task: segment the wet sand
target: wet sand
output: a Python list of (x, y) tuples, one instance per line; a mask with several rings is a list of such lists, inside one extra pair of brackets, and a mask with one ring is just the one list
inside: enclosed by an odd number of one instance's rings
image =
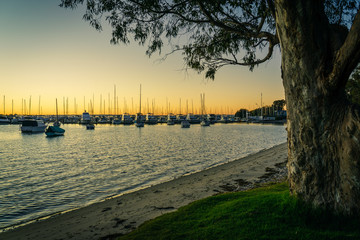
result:
[(12, 240), (39, 239), (56, 240), (65, 239), (87, 240), (96, 239), (114, 239), (133, 230), (146, 221), (166, 213), (173, 211), (194, 201), (224, 192), (246, 190), (264, 182), (282, 180), (286, 175), (285, 163), (287, 159), (287, 144), (283, 143), (274, 147), (222, 165), (189, 175), (183, 176), (179, 178), (141, 190), (110, 199), (68, 212), (55, 215), (44, 220), (40, 220), (5, 232), (0, 233), (0, 239)]

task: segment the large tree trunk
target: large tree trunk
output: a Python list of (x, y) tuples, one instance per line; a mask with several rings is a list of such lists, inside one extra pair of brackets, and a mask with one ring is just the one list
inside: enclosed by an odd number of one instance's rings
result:
[[(350, 74), (344, 63), (340, 62), (339, 51), (346, 51), (347, 33), (344, 29), (330, 25), (323, 11), (323, 1), (303, 0), (276, 0), (276, 19), (278, 36), (280, 40), (282, 59), (282, 75), (288, 113), (288, 165), (289, 179), (291, 192), (306, 201), (325, 208), (348, 214), (360, 214), (360, 123), (359, 110), (347, 101), (345, 93), (345, 85)], [(340, 64), (345, 66), (341, 71), (337, 68)]]

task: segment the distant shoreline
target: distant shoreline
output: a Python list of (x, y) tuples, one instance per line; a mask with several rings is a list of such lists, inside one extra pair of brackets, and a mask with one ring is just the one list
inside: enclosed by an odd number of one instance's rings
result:
[(200, 199), (223, 192), (245, 190), (253, 187), (262, 182), (282, 180), (287, 176), (285, 165), (287, 158), (287, 145), (284, 143), (243, 158), (198, 172), (180, 177), (176, 179), (143, 189), (111, 198), (82, 208), (54, 214), (32, 221), (14, 229), (0, 233), (0, 239), (99, 239), (108, 236), (116, 237), (129, 232), (144, 222), (168, 212), (174, 211), (180, 207)]

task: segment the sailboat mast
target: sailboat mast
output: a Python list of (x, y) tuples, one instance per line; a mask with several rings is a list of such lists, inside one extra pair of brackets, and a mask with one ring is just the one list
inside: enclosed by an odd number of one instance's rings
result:
[(140, 104), (139, 113), (141, 113), (141, 83), (140, 86)]
[(56, 120), (58, 123), (58, 108), (57, 97), (56, 100)]
[(201, 102), (201, 106), (200, 104), (201, 110), (200, 108), (201, 112), (201, 119), (203, 116), (203, 97), (201, 92), (200, 96)]

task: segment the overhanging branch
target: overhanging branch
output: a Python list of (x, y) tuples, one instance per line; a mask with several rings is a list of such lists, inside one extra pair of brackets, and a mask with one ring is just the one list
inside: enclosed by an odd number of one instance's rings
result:
[(334, 66), (329, 78), (333, 81), (329, 84), (331, 84), (333, 88), (337, 88), (340, 86), (345, 86), (346, 82), (354, 68), (356, 67), (360, 60), (360, 9), (355, 17), (351, 28), (346, 38), (344, 43), (337, 53), (334, 62)]

